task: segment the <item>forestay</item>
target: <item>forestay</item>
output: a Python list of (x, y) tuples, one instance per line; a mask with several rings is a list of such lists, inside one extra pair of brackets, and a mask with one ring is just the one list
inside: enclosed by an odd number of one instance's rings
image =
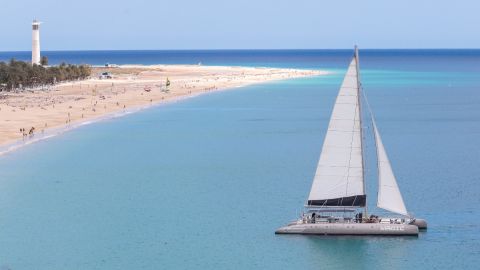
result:
[(377, 206), (383, 209), (396, 213), (403, 215), (408, 215), (405, 205), (394, 175), (387, 155), (384, 147), (379, 133), (376, 126), (375, 122), (373, 120), (373, 125), (376, 145), (377, 151), (379, 184)]
[(354, 57), (351, 62), (340, 89), (333, 110), (324, 142), (318, 165), (308, 200), (308, 205), (329, 206), (365, 206), (366, 199), (363, 180), (363, 165), (360, 112), (359, 95), (357, 71), (357, 59)]

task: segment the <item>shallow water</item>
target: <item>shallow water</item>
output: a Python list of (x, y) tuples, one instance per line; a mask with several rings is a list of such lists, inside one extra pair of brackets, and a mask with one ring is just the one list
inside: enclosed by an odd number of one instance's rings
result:
[[(274, 230), (297, 217), (309, 191), (330, 114), (344, 71), (337, 68), (334, 63), (348, 62), (348, 56), (337, 56), (330, 67), (338, 73), (329, 76), (262, 84), (202, 96), (81, 127), (53, 138), (36, 143), (0, 157), (0, 267), (15, 269), (261, 269), (366, 269), (449, 268), (476, 269), (480, 262), (480, 188), (478, 184), (480, 172), (480, 104), (478, 67), (469, 59), (463, 66), (455, 56), (434, 57), (435, 61), (426, 61), (424, 56), (415, 64), (408, 62), (397, 69), (392, 57), (380, 55), (381, 61), (365, 57), (363, 82), (408, 209), (429, 222), (429, 229), (417, 238), (276, 236)], [(368, 189), (371, 212), (375, 202), (375, 178), (370, 178)], [(375, 170), (369, 165), (369, 176)]]

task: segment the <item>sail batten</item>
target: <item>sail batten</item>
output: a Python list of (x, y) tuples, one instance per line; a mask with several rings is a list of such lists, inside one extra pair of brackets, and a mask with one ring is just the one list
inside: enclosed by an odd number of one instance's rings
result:
[(408, 213), (406, 208), (401, 194), (389, 160), (384, 147), (379, 133), (374, 120), (373, 121), (373, 125), (376, 145), (377, 151), (378, 173), (378, 177), (379, 185), (378, 190), (377, 207), (396, 213), (407, 216)]
[(308, 205), (341, 206), (365, 206), (366, 202), (363, 180), (363, 165), (360, 112), (359, 95), (357, 69), (357, 60), (354, 56), (350, 64), (339, 91), (331, 116), (314, 179), (308, 200)]

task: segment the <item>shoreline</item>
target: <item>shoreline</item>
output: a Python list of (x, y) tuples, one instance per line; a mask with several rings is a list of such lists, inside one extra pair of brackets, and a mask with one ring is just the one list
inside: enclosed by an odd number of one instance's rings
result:
[[(0, 156), (14, 151), (30, 144), (48, 139), (85, 125), (123, 116), (153, 107), (180, 101), (187, 98), (192, 98), (204, 94), (230, 90), (255, 84), (313, 76), (327, 75), (329, 72), (317, 70), (291, 69), (254, 67), (178, 65), (124, 65), (111, 68), (94, 68), (94, 72), (102, 70), (112, 71), (114, 78), (106, 80), (92, 79), (74, 82), (63, 83), (53, 86), (51, 90), (47, 91), (8, 93), (6, 98), (0, 100), (0, 127), (9, 126), (9, 138), (0, 140)], [(9, 122), (17, 122), (16, 125), (28, 123), (30, 118), (34, 119), (29, 122), (38, 123), (38, 118), (45, 121), (45, 126), (37, 129), (33, 136), (22, 136), (16, 129), (11, 127)], [(48, 100), (53, 94), (60, 99), (60, 103), (53, 102), (53, 114), (49, 115), (54, 124), (47, 126), (46, 120), (35, 114), (44, 112), (45, 108), (51, 104), (43, 104), (44, 100)], [(172, 82), (172, 86), (168, 92), (158, 92), (151, 94), (152, 90), (146, 92), (147, 86), (154, 85), (152, 88), (158, 87), (166, 77)], [(123, 94), (114, 93), (118, 98), (113, 97), (112, 93), (107, 93), (98, 87), (101, 83), (113, 92), (113, 88), (123, 87)], [(25, 103), (23, 108), (17, 102), (14, 107), (8, 103), (16, 99), (22, 99)], [(98, 102), (103, 103), (105, 110), (96, 109)], [(65, 111), (68, 111), (68, 121), (58, 119), (65, 116)], [(17, 108), (23, 110), (22, 117), (15, 113)], [(12, 112), (1, 115), (9, 105)], [(139, 84), (145, 85), (144, 91), (138, 89)], [(105, 102), (105, 94), (110, 94), (109, 100)], [(194, 82), (188, 88), (185, 81)], [(88, 91), (95, 85), (95, 89), (90, 95)], [(81, 97), (70, 98), (72, 94), (81, 95)], [(66, 107), (62, 109), (56, 109), (55, 105)], [(86, 106), (94, 112), (85, 111)], [(83, 103), (79, 106), (71, 107), (77, 103)], [(71, 100), (64, 101), (66, 95)], [(169, 74), (156, 74), (165, 71)], [(88, 88), (87, 93), (81, 86)], [(39, 94), (38, 100), (33, 99)], [(26, 109), (33, 112), (25, 113)], [(91, 97), (90, 103), (86, 100)], [(121, 100), (123, 108), (119, 105)], [(111, 104), (116, 102), (116, 107)], [(179, 87), (179, 83), (185, 84)], [(13, 136), (16, 130), (17, 136)], [(197, 74), (200, 69), (201, 74)], [(96, 75), (92, 72), (92, 77)]]
[[(163, 102), (159, 102), (149, 105), (145, 105), (137, 107), (132, 107), (126, 110), (111, 112), (88, 119), (72, 123), (46, 129), (43, 133), (38, 133), (31, 137), (27, 136), (24, 138), (10, 141), (0, 144), (0, 156), (5, 155), (30, 144), (42, 141), (58, 136), (75, 129), (88, 125), (108, 120), (122, 117), (145, 110), (159, 106), (161, 106), (177, 102), (187, 99), (196, 97), (200, 95), (214, 93), (212, 92), (207, 92), (203, 93), (198, 93), (194, 95), (177, 97), (177, 99), (171, 99)], [(224, 89), (219, 90), (217, 92), (236, 89), (234, 88)], [(240, 88), (242, 87), (235, 87)]]

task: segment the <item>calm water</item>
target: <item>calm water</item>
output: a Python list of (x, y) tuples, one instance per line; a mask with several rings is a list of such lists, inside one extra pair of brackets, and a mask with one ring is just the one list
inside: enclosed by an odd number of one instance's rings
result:
[[(332, 68), (344, 70), (352, 54), (352, 50), (192, 50), (183, 50), (171, 51), (167, 50), (155, 51), (48, 51), (41, 53), (49, 58), (49, 63), (54, 65), (63, 62), (81, 64), (103, 65), (107, 63), (114, 64), (186, 64), (221, 65), (254, 66), (290, 67), (301, 68)], [(374, 50), (361, 50), (362, 68), (391, 69), (409, 71), (413, 70), (418, 71), (444, 70), (453, 72), (474, 71), (480, 72), (479, 60), (480, 56), (480, 50)], [(7, 61), (13, 58), (18, 60), (31, 61), (31, 51), (22, 52), (0, 52), (0, 61)]]
[[(361, 55), (364, 84), (409, 211), (429, 220), (429, 230), (414, 238), (275, 236), (274, 229), (297, 217), (308, 194), (332, 107), (351, 53), (345, 51), (269, 52), (254, 52), (260, 55), (222, 59), (223, 50), (209, 59), (200, 59), (206, 64), (264, 65), (326, 68), (338, 72), (329, 76), (262, 84), (224, 92), (215, 93), (149, 109), (138, 113), (78, 128), (55, 138), (37, 143), (0, 157), (0, 267), (7, 269), (352, 269), (450, 269), (477, 269), (480, 264), (480, 114), (480, 51), (368, 51)], [(90, 55), (84, 58), (87, 63), (100, 63), (108, 58), (110, 62), (123, 63), (117, 53), (130, 55), (128, 59), (135, 59), (136, 52), (117, 52), (101, 57), (85, 52), (59, 53), (63, 58), (83, 60), (77, 55)], [(375, 204), (374, 179), (370, 179), (370, 204)], [(177, 63), (200, 61), (194, 57), (179, 56)], [(137, 56), (142, 59), (149, 52), (142, 52)], [(200, 55), (206, 52), (189, 52)]]

